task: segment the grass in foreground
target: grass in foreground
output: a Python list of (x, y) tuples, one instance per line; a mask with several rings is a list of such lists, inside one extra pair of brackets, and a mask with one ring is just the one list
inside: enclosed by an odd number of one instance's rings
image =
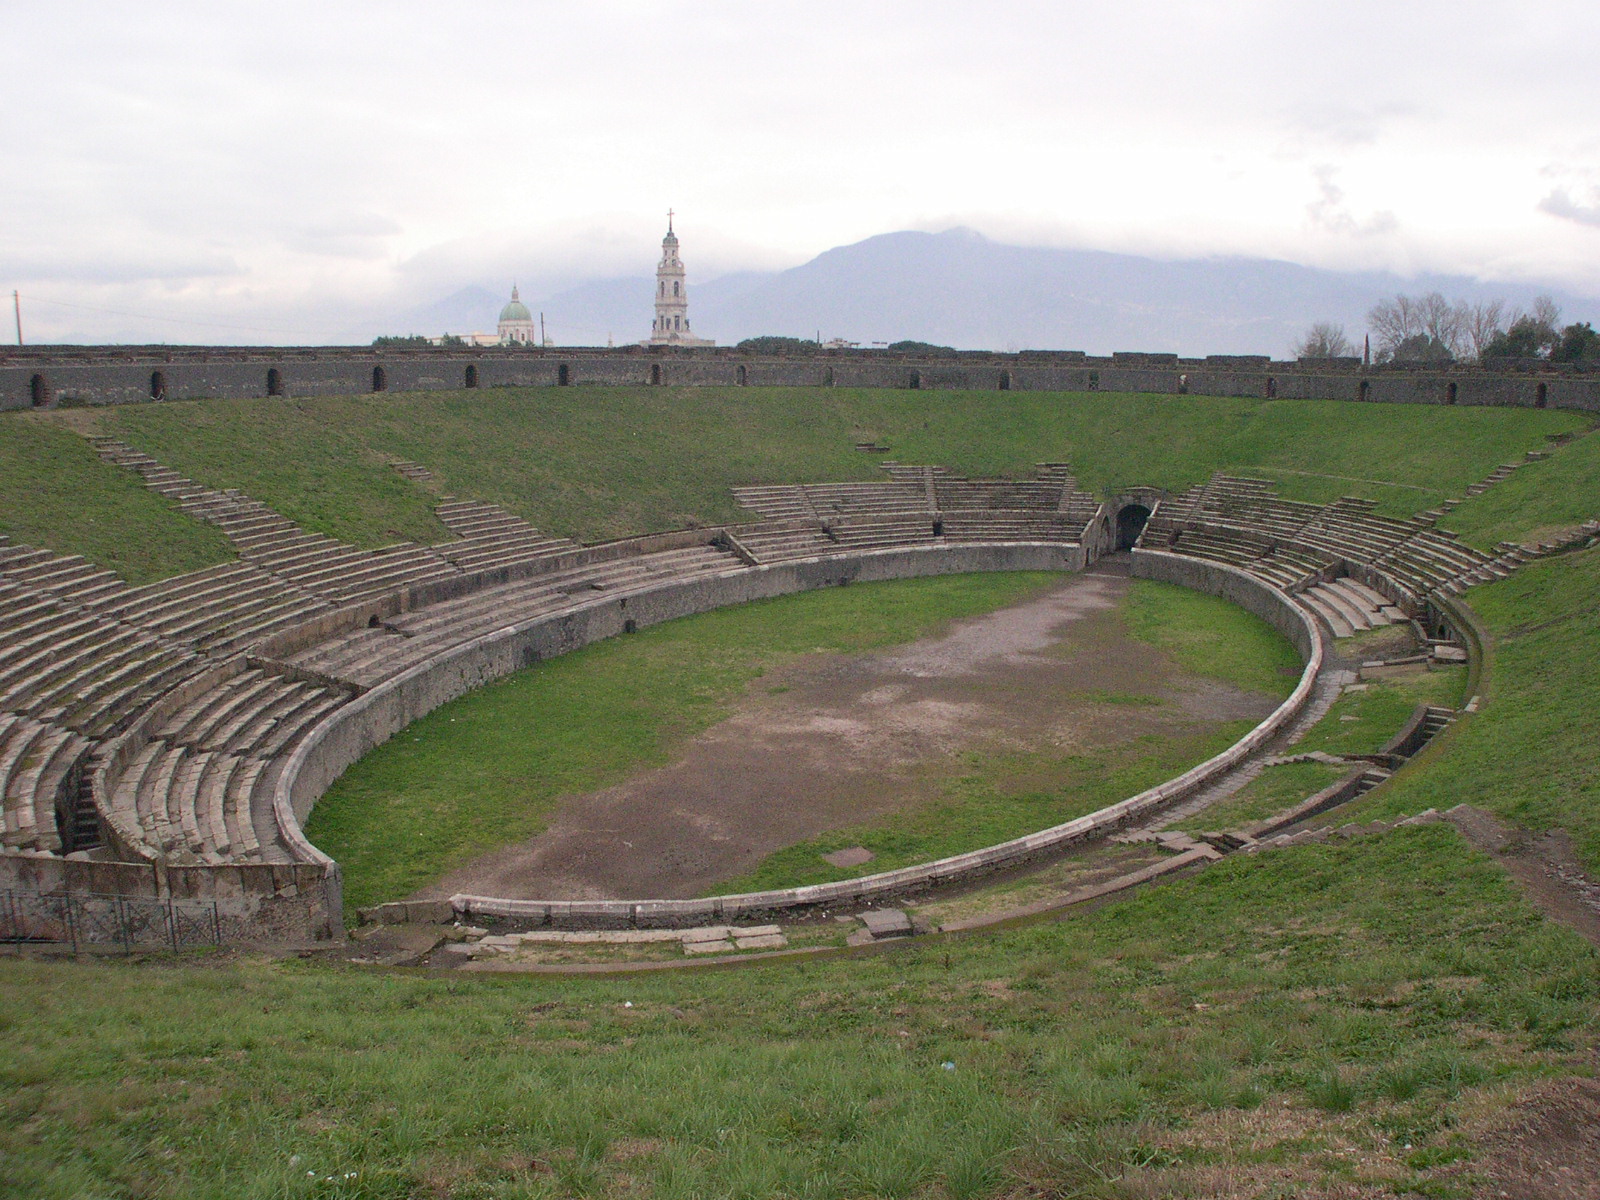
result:
[(1225, 1179), (1258, 1194), (1293, 1195), (1319, 1189), (1465, 1196), (1472, 1149), (1460, 1124), (1506, 1088), (1578, 1064), (1595, 1041), (1600, 979), (1594, 952), (1526, 907), (1502, 872), (1435, 825), (1362, 841), (1242, 857), (1079, 918), (859, 958), (732, 972), (603, 979), (382, 974), (296, 962), (173, 967), (0, 961), (7, 1003), (0, 1017), (0, 1191), (47, 1200), (120, 1195), (191, 1200), (320, 1197), (404, 1200), (414, 1197), (973, 1198), (1200, 1194)]
[(1047, 572), (934, 577), (799, 594), (688, 617), (604, 642), (521, 671), (439, 708), (354, 765), (317, 805), (308, 824), (308, 837), (343, 865), (347, 902), (362, 905), (403, 896), (480, 853), (539, 833), (560, 797), (606, 787), (640, 770), (663, 764), (684, 741), (726, 716), (732, 703), (752, 680), (795, 656), (818, 652), (859, 652), (915, 640), (953, 619), (977, 615), (1028, 598), (1060, 578)]
[(1447, 750), (1413, 766), (1377, 792), (1362, 810), (1363, 819), (1468, 803), (1499, 813), (1514, 823), (1536, 831), (1562, 826), (1572, 835), (1577, 852), (1591, 872), (1600, 872), (1600, 744), (1595, 715), (1595, 697), (1600, 694), (1600, 619), (1596, 618), (1600, 584), (1600, 550), (1593, 549), (1529, 565), (1510, 578), (1470, 590), (1465, 598), (1488, 625), (1495, 644), (1484, 707), (1450, 732)]

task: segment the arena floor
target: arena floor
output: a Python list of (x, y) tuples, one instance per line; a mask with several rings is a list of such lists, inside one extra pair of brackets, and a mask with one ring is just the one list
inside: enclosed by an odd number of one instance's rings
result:
[[(927, 804), (964, 755), (1002, 753), (1056, 772), (1063, 757), (1178, 731), (1192, 732), (1233, 720), (1265, 718), (1279, 699), (1182, 673), (1160, 650), (1127, 636), (1115, 611), (1130, 582), (1124, 576), (1092, 573), (1069, 576), (1035, 599), (958, 623), (939, 636), (875, 654), (815, 654), (757, 681), (728, 718), (688, 742), (674, 762), (603, 790), (569, 798), (541, 835), (482, 856), (448, 874), (418, 898), (466, 892), (522, 899), (669, 898), (699, 895), (756, 867), (767, 854), (820, 834), (875, 821)], [(1017, 784), (1049, 787), (1049, 779), (1025, 780)]]

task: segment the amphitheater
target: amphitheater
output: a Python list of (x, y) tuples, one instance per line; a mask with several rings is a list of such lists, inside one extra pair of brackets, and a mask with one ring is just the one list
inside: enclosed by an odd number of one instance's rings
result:
[[(1502, 543), (1493, 554), (1480, 553), (1440, 526), (1450, 503), (1404, 519), (1378, 515), (1371, 500), (1341, 497), (1330, 504), (1281, 499), (1268, 481), (1222, 474), (1177, 493), (1136, 487), (1106, 499), (1080, 489), (1070, 463), (1041, 463), (1030, 480), (964, 478), (939, 466), (884, 462), (878, 482), (745, 486), (735, 494), (751, 520), (593, 544), (548, 535), (489, 502), (445, 496), (436, 506), (454, 540), (430, 547), (405, 541), (371, 551), (306, 531), (263, 502), (183, 477), (136, 447), (114, 438), (95, 437), (100, 458), (132, 472), (184, 512), (218, 527), (236, 549), (237, 561), (137, 587), (81, 558), (42, 547), (0, 542), (0, 792), (4, 795), (3, 886), (41, 894), (69, 893), (212, 901), (223, 940), (280, 941), (338, 938), (344, 929), (339, 866), (306, 839), (300, 826), (317, 800), (349, 765), (433, 708), (509, 672), (615, 634), (733, 603), (853, 582), (985, 570), (1081, 571), (1124, 551), (1134, 574), (1223, 596), (1271, 622), (1300, 652), (1305, 669), (1291, 696), (1227, 751), (1171, 780), (1075, 821), (915, 868), (786, 890), (696, 900), (621, 897), (610, 902), (455, 896), (454, 915), (471, 920), (512, 921), (522, 928), (651, 928), (761, 919), (876, 904), (1023, 864), (1093, 838), (1132, 835), (1268, 753), (1283, 751), (1347, 682), (1328, 654), (1329, 638), (1410, 621), (1430, 654), (1446, 662), (1476, 660), (1473, 618), (1454, 599), (1465, 588), (1511, 574), (1526, 560), (1566, 547)], [(152, 397), (116, 393), (116, 380), (144, 368), (63, 360), (46, 365), (99, 403), (173, 396), (213, 381), (197, 366), (187, 384), (182, 361), (151, 384)], [(1515, 404), (1593, 407), (1593, 380), (1483, 377), (1466, 389), (1479, 397), (1517, 393)], [(1385, 759), (1312, 800), (1326, 806), (1374, 785), (1454, 715), (1419, 711)], [(1168, 364), (1165, 390), (1203, 392), (1215, 379), (1202, 362)], [(1293, 381), (1324, 377), (1279, 367), (1249, 382), (1253, 395), (1307, 390)], [(4, 368), (29, 375), (27, 403), (60, 401), (66, 385), (41, 382), (40, 363)], [(741, 384), (779, 368), (702, 356)], [(912, 386), (959, 386), (936, 361), (910, 367)], [(1425, 381), (1437, 403), (1470, 402), (1455, 382)], [(529, 359), (557, 386), (581, 377), (567, 365)], [(989, 387), (1027, 386), (1026, 364), (1005, 367)], [(427, 463), (396, 461), (393, 468), (413, 480), (429, 477)], [(1474, 489), (1495, 487), (1521, 464), (1507, 462)], [(1347, 372), (1336, 377), (1367, 395), (1369, 386)], [(266, 392), (289, 386), (275, 368)]]

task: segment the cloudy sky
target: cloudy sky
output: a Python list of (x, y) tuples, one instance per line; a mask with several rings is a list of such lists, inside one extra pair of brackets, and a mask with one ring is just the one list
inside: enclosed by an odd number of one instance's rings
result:
[(1180, 257), (1248, 253), (1331, 267), (1433, 270), (1546, 283), (1600, 296), (1600, 4), (1554, 2), (1296, 2), (943, 3), (936, 0), (513, 3), (95, 3), (1, 0), (0, 286), (21, 290), (28, 340), (335, 341), (366, 337), (384, 318), (470, 285), (519, 281), (535, 297), (583, 279), (651, 271), (668, 206), (676, 208), (692, 275), (793, 265), (827, 248), (891, 230), (970, 226), (997, 240)]

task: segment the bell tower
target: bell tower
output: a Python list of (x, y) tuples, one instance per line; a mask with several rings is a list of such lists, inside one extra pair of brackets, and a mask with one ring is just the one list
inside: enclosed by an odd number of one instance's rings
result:
[(713, 345), (712, 341), (695, 337), (691, 330), (687, 310), (687, 289), (684, 265), (679, 255), (679, 241), (673, 229), (674, 212), (668, 210), (669, 226), (662, 243), (662, 253), (656, 273), (655, 317), (649, 344), (699, 346)]

